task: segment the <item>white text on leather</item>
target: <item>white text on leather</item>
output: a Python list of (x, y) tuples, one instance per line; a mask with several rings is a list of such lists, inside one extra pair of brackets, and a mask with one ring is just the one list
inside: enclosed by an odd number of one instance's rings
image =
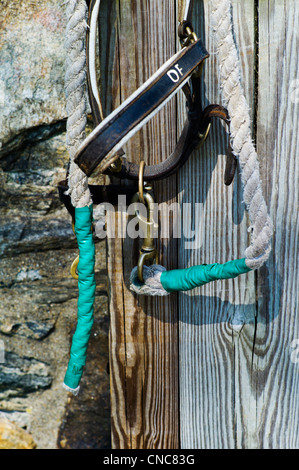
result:
[(175, 68), (170, 69), (167, 73), (168, 77), (175, 83), (179, 81), (180, 77), (180, 75), (183, 76), (182, 68), (180, 68), (179, 64), (177, 64), (173, 67)]

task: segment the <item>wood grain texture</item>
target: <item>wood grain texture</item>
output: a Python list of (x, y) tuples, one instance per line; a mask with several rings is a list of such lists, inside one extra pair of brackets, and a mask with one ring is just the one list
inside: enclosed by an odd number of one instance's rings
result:
[[(235, 280), (210, 284), (189, 294), (180, 294), (180, 404), (181, 444), (183, 448), (298, 448), (298, 364), (290, 360), (292, 338), (298, 338), (298, 164), (295, 159), (298, 154), (298, 109), (290, 99), (290, 85), (296, 77), (298, 60), (298, 47), (297, 40), (298, 8), (293, 1), (290, 9), (280, 0), (273, 2), (259, 2), (259, 12), (254, 1), (233, 2), (234, 32), (239, 48), (245, 94), (252, 110), (252, 117), (256, 124), (263, 187), (275, 226), (273, 251), (269, 262), (257, 273), (251, 273)], [(200, 248), (186, 251), (181, 241), (180, 250), (182, 267), (204, 262), (222, 261), (242, 256), (247, 245), (247, 218), (242, 201), (242, 188), (238, 177), (231, 188), (225, 188), (222, 183), (225, 136), (220, 127), (214, 126), (211, 136), (202, 151), (190, 160), (180, 174), (181, 200), (200, 204), (198, 223), (194, 206), (192, 217), (197, 227), (201, 227)], [(199, 27), (211, 56), (205, 68), (205, 99), (209, 101), (219, 100), (216, 63), (212, 34), (209, 28), (209, 2), (196, 2), (196, 17), (202, 17), (204, 7), (205, 21)], [(254, 45), (258, 38), (258, 50)]]
[(299, 220), (298, 216), (299, 200), (299, 167), (298, 160), (299, 150), (298, 99), (294, 93), (298, 87), (298, 49), (299, 7), (298, 2), (287, 2), (277, 0), (273, 2), (260, 2), (258, 22), (259, 36), (257, 149), (260, 156), (262, 178), (264, 182), (264, 191), (275, 229), (272, 252), (267, 267), (257, 273), (257, 326), (252, 373), (252, 387), (256, 397), (256, 413), (258, 417), (256, 441), (258, 446), (264, 448), (299, 448), (299, 364), (292, 359), (292, 341), (299, 338), (298, 298), (299, 292), (298, 268), (299, 262)]
[[(246, 388), (250, 371), (250, 345), (253, 341), (255, 308), (254, 275), (250, 273), (233, 280), (214, 282), (188, 293), (180, 293), (180, 364), (181, 444), (183, 448), (236, 448), (238, 413), (237, 383), (239, 383), (241, 362), (245, 367), (241, 374)], [(180, 181), (181, 201), (191, 203), (193, 212), (194, 229), (199, 230), (200, 236), (197, 247), (188, 250), (184, 247), (186, 240), (182, 239), (180, 247), (181, 259), (181, 267), (205, 263), (221, 262), (243, 257), (244, 250), (248, 243), (247, 234), (248, 221), (242, 201), (242, 189), (239, 175), (236, 175), (234, 183), (228, 188), (223, 184), (226, 151), (228, 143), (226, 129), (218, 122), (213, 122), (210, 135), (204, 146), (191, 158), (180, 173)], [(196, 29), (203, 38), (210, 55), (204, 70), (204, 81), (203, 100), (206, 105), (212, 103), (221, 103), (217, 69), (218, 65), (209, 18), (211, 13), (209, 2), (195, 2), (194, 18), (197, 18)], [(239, 6), (236, 20), (243, 22), (241, 50), (253, 44), (253, 8), (244, 14), (244, 8)], [(252, 70), (253, 54), (248, 55), (243, 53), (242, 72), (246, 76), (247, 71)], [(242, 346), (247, 343), (249, 351), (242, 351)]]
[[(233, 0), (234, 32), (239, 50), (245, 94), (251, 110), (253, 134), (256, 138), (264, 193), (275, 228), (272, 253), (268, 262), (262, 269), (232, 280), (214, 282), (188, 293), (173, 294), (163, 299), (135, 298), (128, 289), (129, 275), (138, 258), (138, 240), (108, 238), (108, 260), (110, 303), (110, 350), (112, 438), (114, 448), (239, 448), (299, 448), (299, 362), (295, 347), (299, 346), (298, 286), (298, 188), (298, 2), (251, 0), (240, 2)], [(221, 262), (242, 257), (248, 242), (248, 218), (244, 207), (240, 174), (236, 175), (233, 185), (227, 188), (223, 182), (228, 135), (222, 124), (214, 122), (207, 143), (190, 158), (178, 175), (155, 185), (156, 202), (175, 202), (177, 197), (182, 207), (181, 226), (183, 236), (180, 240), (164, 238), (158, 242), (160, 262), (169, 269), (204, 263)], [(179, 48), (176, 36), (177, 17), (185, 2), (162, 2), (158, 0), (120, 0), (116, 3), (105, 0), (101, 12), (101, 23), (107, 34), (101, 35), (101, 92), (107, 114), (125, 99)], [(127, 157), (134, 162), (160, 163), (170, 153), (185, 119), (185, 99), (180, 91), (177, 100), (173, 100), (125, 146)], [(194, 25), (211, 55), (204, 66), (203, 104), (221, 103), (213, 32), (210, 27), (210, 1), (195, 0)], [(120, 213), (109, 215), (110, 226), (126, 226), (126, 220)], [(192, 246), (193, 231), (198, 238)]]
[[(179, 448), (178, 393), (178, 337), (177, 304), (176, 296), (164, 299), (150, 299), (138, 298), (129, 291), (129, 276), (138, 259), (139, 240), (121, 239), (108, 239), (108, 258), (110, 309), (110, 352), (112, 441), (113, 448)], [(107, 24), (111, 35), (110, 44), (114, 43), (114, 50), (110, 47), (110, 63), (102, 52), (102, 61), (106, 61), (105, 77), (101, 82), (105, 84), (107, 93), (111, 92), (113, 99), (110, 105), (113, 109), (133, 92), (161, 66), (175, 51), (175, 43), (173, 29), (175, 18), (175, 10), (173, 2), (147, 1), (122, 1), (110, 2), (101, 14), (107, 19), (102, 28)], [(130, 161), (138, 162), (144, 159), (146, 163), (156, 163), (164, 160), (174, 147), (176, 134), (176, 104), (173, 100), (125, 145), (126, 156)], [(161, 239), (159, 243), (159, 262), (175, 268), (177, 261), (177, 240), (170, 241)], [(166, 184), (157, 184), (154, 189), (157, 202), (173, 200), (176, 194), (176, 178), (172, 177)], [(118, 227), (127, 224), (120, 214), (110, 215), (110, 226)], [(116, 2), (116, 11), (111, 5)], [(103, 53), (104, 43), (100, 49)], [(107, 99), (107, 109), (110, 104)]]

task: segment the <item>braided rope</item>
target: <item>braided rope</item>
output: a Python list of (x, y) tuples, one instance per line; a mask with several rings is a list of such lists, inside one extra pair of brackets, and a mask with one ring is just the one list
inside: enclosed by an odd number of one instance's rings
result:
[(62, 387), (75, 395), (79, 393), (80, 386), (79, 384), (86, 358), (86, 349), (93, 321), (93, 307), (95, 287), (94, 276), (94, 245), (90, 228), (92, 213), (92, 201), (88, 185), (88, 178), (74, 161), (76, 151), (85, 138), (85, 129), (87, 121), (86, 112), (87, 106), (85, 97), (86, 75), (86, 59), (85, 46), (87, 7), (86, 0), (68, 0), (66, 10), (67, 22), (65, 42), (66, 56), (65, 88), (67, 117), (67, 131), (66, 140), (70, 159), (68, 179), (68, 190), (66, 194), (70, 194), (72, 204), (76, 212), (76, 233), (80, 254), (80, 261), (78, 267), (78, 274), (79, 278), (78, 285), (79, 290), (78, 305), (78, 318), (76, 330), (73, 336), (69, 362)]
[(231, 121), (230, 125), (231, 143), (233, 153), (238, 156), (241, 168), (241, 177), (244, 187), (244, 201), (246, 205), (251, 223), (251, 245), (245, 250), (246, 264), (251, 269), (259, 268), (268, 258), (271, 248), (271, 239), (273, 231), (272, 223), (268, 214), (262, 191), (260, 178), (258, 158), (252, 141), (250, 123), (249, 110), (240, 81), (240, 65), (236, 47), (233, 36), (232, 29), (231, 0), (211, 0), (212, 9), (211, 20), (215, 35), (217, 47), (221, 86), (224, 104), (228, 110)]
[[(232, 151), (239, 159), (241, 170), (241, 177), (244, 188), (244, 200), (250, 219), (251, 225), (248, 229), (251, 233), (251, 244), (245, 251), (245, 261), (247, 268), (256, 269), (262, 266), (268, 258), (271, 250), (271, 239), (273, 231), (272, 222), (268, 214), (266, 204), (262, 192), (258, 159), (252, 140), (251, 134), (249, 110), (240, 81), (240, 65), (236, 45), (234, 41), (232, 29), (231, 0), (211, 0), (212, 10), (211, 20), (216, 40), (219, 65), (221, 87), (224, 104), (230, 116), (230, 135)], [(151, 271), (145, 269), (146, 279), (144, 285), (137, 281), (136, 271), (132, 270), (130, 289), (141, 295), (168, 295), (160, 281), (162, 266), (153, 265)]]
[[(231, 120), (230, 127), (232, 151), (239, 158), (242, 182), (244, 187), (244, 199), (251, 223), (251, 243), (245, 252), (247, 268), (254, 269), (260, 267), (268, 258), (271, 248), (271, 239), (273, 231), (272, 223), (269, 217), (261, 186), (258, 158), (253, 144), (251, 135), (249, 111), (240, 80), (240, 64), (232, 32), (231, 0), (211, 0), (212, 8), (211, 19), (216, 38), (222, 94), (224, 103), (228, 110)], [(67, 51), (65, 84), (66, 88), (68, 121), (67, 122), (67, 143), (70, 155), (70, 165), (68, 183), (73, 207), (85, 207), (92, 203), (86, 176), (74, 162), (74, 157), (79, 146), (85, 138), (86, 115), (85, 86), (86, 76), (85, 65), (86, 61), (84, 43), (86, 24), (87, 6), (85, 0), (69, 0), (67, 11), (68, 21), (66, 35), (66, 47)], [(160, 266), (157, 273), (149, 271), (144, 289), (150, 294), (151, 277), (153, 277), (152, 295), (162, 295), (157, 292), (161, 271)], [(143, 286), (137, 286), (138, 293), (142, 293)], [(131, 282), (137, 277), (132, 273)]]
[(85, 0), (68, 0), (66, 12), (68, 21), (67, 22), (65, 42), (66, 56), (65, 91), (67, 102), (66, 106), (68, 119), (67, 120), (67, 135), (66, 140), (70, 158), (70, 163), (68, 181), (69, 188), (68, 193), (71, 197), (72, 206), (80, 208), (89, 206), (92, 202), (88, 185), (88, 178), (80, 168), (74, 162), (74, 157), (79, 146), (85, 138), (85, 129), (87, 121), (86, 114), (87, 105), (85, 95), (86, 73), (86, 62), (85, 41), (86, 29), (87, 5)]
[(162, 272), (166, 271), (166, 268), (160, 265), (155, 264), (149, 266), (143, 265), (143, 273), (144, 283), (141, 283), (138, 278), (137, 267), (134, 267), (130, 275), (130, 289), (136, 293), (140, 295), (161, 296), (165, 296), (170, 294), (164, 289), (160, 280)]

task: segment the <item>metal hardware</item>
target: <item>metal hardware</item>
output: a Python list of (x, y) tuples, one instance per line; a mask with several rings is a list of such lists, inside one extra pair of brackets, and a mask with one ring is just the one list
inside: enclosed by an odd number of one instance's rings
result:
[(195, 32), (188, 26), (186, 27), (186, 31), (188, 35), (188, 44), (191, 43), (191, 44), (195, 43), (198, 39), (198, 38)]
[(138, 187), (139, 198), (142, 204), (146, 204), (145, 203), (143, 192), (143, 176), (145, 164), (144, 160), (140, 162), (139, 170)]
[(196, 148), (197, 149), (201, 148), (201, 147), (204, 143), (208, 136), (210, 130), (211, 124), (212, 123), (209, 123), (206, 129), (203, 133), (198, 132), (198, 138), (199, 136), (200, 140)]
[[(70, 272), (71, 276), (76, 280), (78, 280), (79, 279), (77, 271), (77, 269), (79, 262), (79, 254), (75, 259), (71, 265)], [(75, 222), (73, 218), (72, 223), (72, 228), (74, 235), (75, 233)], [(91, 224), (91, 232), (93, 231), (93, 227)]]
[(111, 171), (113, 173), (119, 173), (121, 171), (122, 167), (122, 163), (123, 161), (121, 157), (118, 158), (118, 159), (109, 166), (109, 171)]
[(74, 279), (78, 280), (77, 268), (79, 261), (79, 254), (73, 262), (71, 266), (70, 271), (71, 274)]
[(145, 261), (148, 261), (154, 258), (155, 258), (156, 264), (158, 263), (158, 255), (155, 249), (153, 251), (149, 252), (143, 251), (143, 249), (141, 249), (140, 252), (140, 254), (137, 266), (138, 279), (142, 282), (144, 282), (143, 275), (143, 269)]
[[(153, 195), (149, 191), (153, 190), (150, 184), (144, 183), (143, 187), (143, 178), (141, 178), (140, 185), (142, 181), (142, 196), (144, 201), (143, 204), (147, 206), (147, 218), (143, 217), (137, 209), (135, 211), (139, 222), (139, 226), (144, 235), (143, 242), (139, 253), (139, 257), (137, 265), (137, 271), (140, 282), (144, 282), (143, 273), (143, 267), (145, 262), (153, 260), (158, 264), (158, 254), (154, 244), (154, 238), (155, 232), (158, 228), (158, 224), (154, 220), (155, 203)], [(132, 203), (142, 202), (140, 193), (136, 193), (132, 199)], [(147, 189), (145, 193), (143, 189)], [(143, 176), (143, 171), (141, 172)]]
[(189, 21), (182, 21), (184, 22), (180, 23), (178, 31), (178, 35), (179, 35), (182, 47), (186, 47), (191, 44), (195, 43), (198, 39), (197, 35), (196, 34), (193, 29), (192, 23)]

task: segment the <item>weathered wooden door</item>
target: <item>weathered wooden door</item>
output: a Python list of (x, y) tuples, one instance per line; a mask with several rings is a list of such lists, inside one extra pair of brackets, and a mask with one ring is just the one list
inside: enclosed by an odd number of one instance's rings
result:
[[(298, 234), (298, 101), (298, 1), (233, 0), (234, 32), (241, 60), (244, 89), (251, 110), (253, 135), (257, 145), (264, 194), (274, 225), (273, 250), (265, 267), (233, 280), (214, 282), (193, 291), (160, 299), (138, 298), (128, 290), (129, 275), (138, 258), (138, 240), (108, 238), (108, 259), (110, 306), (110, 352), (112, 439), (115, 448), (299, 448), (299, 401)], [(169, 269), (204, 263), (221, 262), (242, 257), (248, 242), (248, 219), (242, 199), (242, 187), (239, 173), (230, 188), (222, 184), (228, 138), (225, 127), (215, 122), (205, 145), (193, 155), (178, 174), (155, 185), (156, 202), (168, 204), (177, 200), (186, 212), (181, 214), (182, 238), (158, 239), (159, 262)], [(127, 97), (177, 50), (177, 21), (179, 9), (184, 7), (184, 1), (138, 0), (105, 0), (101, 12), (101, 45), (102, 95), (107, 113)], [(164, 160), (173, 147), (185, 117), (185, 102), (180, 94), (128, 143), (125, 150), (130, 161), (152, 163)], [(196, 0), (192, 23), (210, 53), (204, 70), (203, 104), (221, 102), (217, 60), (210, 21), (210, 1)], [(116, 229), (127, 222), (120, 211), (109, 217)]]

